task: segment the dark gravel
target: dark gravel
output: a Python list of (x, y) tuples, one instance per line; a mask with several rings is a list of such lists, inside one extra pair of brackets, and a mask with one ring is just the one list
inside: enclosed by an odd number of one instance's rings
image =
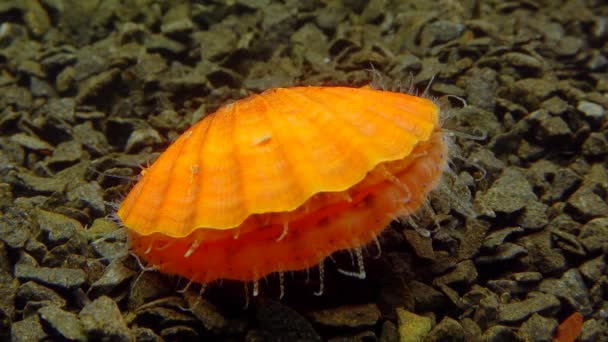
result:
[[(608, 42), (608, 6), (600, 0), (514, 1), (319, 0), (139, 1), (3, 0), (0, 4), (0, 341), (178, 341), (219, 340), (276, 341), (551, 341), (560, 322), (576, 311), (585, 317), (580, 342), (608, 341)], [(381, 256), (374, 244), (366, 249), (367, 280), (350, 279), (336, 270), (351, 268), (349, 253), (339, 253), (325, 266), (324, 296), (313, 295), (320, 287), (317, 269), (285, 276), (285, 298), (279, 302), (279, 276), (271, 275), (261, 284), (259, 297), (244, 296), (243, 284), (228, 282), (206, 288), (154, 272), (128, 253), (127, 235), (114, 220), (116, 207), (144, 167), (189, 126), (225, 103), (271, 87), (295, 85), (369, 85), (383, 87), (427, 89), (449, 115), (444, 125), (455, 133), (452, 157), (453, 169), (438, 192), (431, 195), (430, 206), (414, 219), (393, 223), (381, 237)]]

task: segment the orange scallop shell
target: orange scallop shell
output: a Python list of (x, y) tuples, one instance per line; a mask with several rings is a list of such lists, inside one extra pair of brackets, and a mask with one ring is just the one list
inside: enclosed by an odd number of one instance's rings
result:
[(129, 230), (134, 249), (139, 255), (165, 272), (184, 276), (198, 282), (207, 282), (222, 278), (247, 281), (256, 280), (272, 272), (303, 269), (313, 266), (337, 250), (357, 247), (370, 241), (396, 216), (413, 212), (437, 183), (446, 164), (446, 147), (441, 135), (438, 107), (429, 100), (405, 94), (361, 88), (331, 87), (296, 87), (272, 89), (225, 106), (196, 124), (176, 140), (145, 173), (120, 206), (118, 215)]

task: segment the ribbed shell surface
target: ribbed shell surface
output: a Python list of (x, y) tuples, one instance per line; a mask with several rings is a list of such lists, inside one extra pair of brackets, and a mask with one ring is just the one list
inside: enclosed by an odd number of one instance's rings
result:
[(272, 89), (225, 106), (196, 124), (179, 137), (145, 173), (120, 206), (118, 215), (127, 227), (142, 235), (159, 233), (172, 237), (185, 237), (198, 228), (225, 230), (237, 227), (250, 215), (294, 210), (316, 193), (344, 191), (364, 178), (368, 172), (380, 163), (405, 158), (420, 141), (427, 141), (438, 125), (439, 109), (432, 101), (404, 94), (363, 88), (329, 87), (296, 87)]

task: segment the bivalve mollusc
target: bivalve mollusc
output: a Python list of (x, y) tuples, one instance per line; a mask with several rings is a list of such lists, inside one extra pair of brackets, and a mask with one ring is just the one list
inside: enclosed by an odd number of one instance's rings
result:
[(218, 279), (255, 281), (271, 273), (306, 269), (321, 264), (326, 257), (339, 250), (354, 249), (361, 264), (361, 246), (373, 241), (394, 218), (413, 213), (437, 184), (447, 164), (447, 149), (439, 122), (439, 107), (430, 100), (401, 93), (363, 88), (333, 87), (294, 87), (273, 89), (224, 106), (183, 133), (146, 171), (120, 206), (118, 215), (128, 229), (133, 248), (139, 256), (163, 272), (182, 276), (199, 283), (208, 283)]

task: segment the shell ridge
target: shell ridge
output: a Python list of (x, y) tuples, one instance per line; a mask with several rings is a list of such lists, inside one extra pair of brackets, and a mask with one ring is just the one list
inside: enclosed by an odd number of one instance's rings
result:
[[(174, 174), (177, 165), (176, 161), (180, 156), (186, 144), (191, 143), (193, 139), (186, 138), (186, 140), (179, 146), (179, 150), (176, 153), (176, 158), (171, 164), (170, 168), (164, 177), (168, 180), (164, 188), (162, 199), (155, 213), (155, 221), (157, 222), (161, 212), (163, 212), (163, 208), (166, 204), (169, 197), (167, 194), (168, 190), (174, 182), (178, 181), (180, 177), (176, 177)], [(215, 120), (215, 114), (210, 119), (210, 121), (205, 132), (206, 133), (209, 129)], [(163, 227), (155, 227), (160, 232), (167, 233)], [(171, 233), (167, 235), (172, 235)]]
[[(189, 233), (197, 229), (201, 227), (195, 227), (196, 223), (195, 222), (197, 215), (199, 206), (195, 204), (191, 214), (189, 223), (184, 226), (189, 227)], [(210, 121), (211, 121), (200, 134), (202, 134), (200, 141), (200, 145), (203, 146), (208, 137), (208, 132), (215, 118), (214, 114)], [(199, 193), (203, 187), (205, 178), (200, 176), (193, 177), (196, 179), (194, 184), (196, 189)], [(196, 165), (200, 166), (205, 164), (202, 163), (202, 159), (204, 156), (200, 147), (196, 156)], [(198, 174), (203, 174), (204, 170), (199, 169)]]
[[(234, 143), (237, 130), (237, 115), (236, 108), (238, 105), (238, 103), (234, 103), (230, 110), (229, 114), (228, 114), (231, 118), (232, 126), (230, 139), (232, 146), (232, 152), (231, 156), (235, 159), (237, 171), (238, 193), (234, 196), (238, 195), (240, 199), (243, 198), (244, 190), (243, 182), (244, 174), (242, 171), (243, 166), (241, 160), (237, 157), (239, 154), (239, 148), (238, 144)], [(245, 201), (241, 201), (241, 208), (245, 213), (244, 218), (240, 218), (238, 225), (242, 224), (246, 218), (250, 215), (249, 212), (248, 203)]]
[(119, 216), (123, 222), (127, 221), (127, 220), (130, 215), (135, 204), (136, 200), (140, 195), (148, 180), (147, 177), (142, 177), (138, 183), (134, 187), (132, 191), (134, 195), (129, 194), (125, 199), (121, 205), (118, 211)]
[[(293, 89), (285, 89), (285, 95), (290, 97), (290, 98), (294, 99), (294, 95), (300, 97), (299, 103), (306, 101), (315, 103), (327, 109), (327, 106), (323, 103), (315, 100), (309, 96), (298, 91), (293, 91)], [(324, 134), (328, 136), (335, 136), (332, 131), (328, 131), (325, 125), (320, 124), (317, 120), (311, 119), (310, 115), (302, 115), (301, 118), (309, 122), (311, 126), (315, 127)], [(337, 189), (330, 188), (326, 189), (321, 189), (315, 192), (305, 191), (310, 196), (318, 193), (330, 191), (341, 191), (346, 190), (341, 188)], [(349, 127), (352, 129), (353, 125), (344, 120), (341, 120), (344, 125)], [(323, 179), (324, 175), (319, 173), (317, 176), (318, 179)], [(348, 141), (340, 141), (344, 144), (348, 144)], [(333, 145), (336, 146), (338, 145), (332, 140)], [(365, 162), (367, 162), (369, 158), (364, 158)], [(368, 168), (370, 167), (369, 163), (366, 163)], [(336, 114), (332, 116), (337, 117)], [(350, 150), (355, 150), (351, 148)]]
[[(403, 125), (387, 116), (385, 113), (367, 105), (366, 109), (371, 112), (382, 117), (389, 122), (397, 126), (403, 130), (409, 133), (418, 138), (421, 138), (418, 132), (413, 132), (411, 128)], [(414, 121), (422, 126), (429, 126), (429, 124), (437, 124), (432, 121), (426, 120), (416, 113), (402, 108), (403, 114), (407, 115), (409, 120)], [(330, 92), (334, 95), (343, 99), (352, 101), (352, 99), (348, 99), (342, 94), (334, 89), (330, 89)], [(378, 91), (376, 90), (361, 90), (360, 92), (374, 93), (375, 96)], [(430, 137), (432, 130), (430, 130), (422, 140), (427, 141)]]
[[(421, 119), (425, 122), (429, 122), (425, 116), (421, 115), (417, 112), (413, 111), (409, 108), (405, 108), (400, 102), (405, 98), (410, 102), (414, 103), (417, 105), (426, 105), (431, 104), (436, 107), (434, 102), (425, 98), (414, 96), (408, 94), (390, 91), (378, 90), (373, 89), (355, 88), (341, 87), (340, 89), (336, 89), (333, 87), (328, 87), (327, 91), (338, 96), (344, 97), (344, 89), (349, 89), (349, 93), (360, 93), (377, 96), (378, 92), (382, 92), (384, 96), (390, 93), (391, 97), (395, 102), (395, 106), (397, 106), (407, 113), (409, 117), (414, 117), (418, 119)], [(434, 124), (438, 124), (438, 116), (433, 114), (433, 120), (430, 121)]]
[[(135, 230), (145, 228), (146, 232), (141, 232), (145, 234), (152, 229), (148, 226), (154, 225), (158, 218), (159, 212), (165, 197), (169, 184), (165, 182), (163, 189), (152, 193), (156, 197), (160, 197), (162, 200), (157, 203), (155, 208), (150, 208), (153, 212), (153, 216), (150, 217), (147, 223), (138, 227), (134, 225)], [(171, 164), (171, 170), (174, 166), (174, 162), (177, 158), (179, 154), (179, 151), (175, 153), (166, 153), (167, 151), (158, 158), (150, 168), (144, 177), (146, 184), (157, 171), (154, 165)], [(151, 204), (142, 204), (141, 201), (147, 199), (151, 196), (144, 196), (145, 194), (143, 191), (144, 187), (142, 185), (141, 191), (137, 193), (132, 205), (134, 207), (142, 206), (147, 207)], [(132, 212), (130, 209), (126, 216), (121, 218), (123, 222), (126, 222)], [(183, 146), (183, 143), (178, 146), (180, 151)], [(175, 157), (171, 160), (169, 157)]]
[[(287, 166), (291, 172), (289, 174), (295, 175), (296, 173), (294, 167), (293, 168), (294, 163), (289, 157), (289, 153), (283, 149), (285, 144), (277, 143), (277, 150), (281, 155), (287, 162)], [(299, 197), (306, 193), (306, 192), (302, 185), (299, 181), (298, 177), (291, 177), (294, 184), (291, 190), (293, 190), (296, 186), (298, 189)], [(275, 124), (266, 111), (264, 116), (271, 127), (271, 131), (274, 133), (276, 128)], [(270, 104), (268, 100), (264, 96), (260, 96), (262, 100), (265, 104), (268, 109)], [(266, 208), (267, 213), (274, 211)], [(276, 137), (273, 133), (273, 139), (276, 139)], [(282, 119), (284, 119), (283, 116), (278, 116)], [(251, 214), (258, 214), (257, 212), (255, 213), (251, 212)], [(297, 205), (300, 206), (303, 202)], [(291, 210), (290, 208), (286, 210)]]
[[(357, 182), (361, 181), (373, 166), (369, 161), (369, 158), (363, 158), (365, 164), (367, 164), (367, 170), (353, 179), (349, 180), (352, 182), (344, 182), (345, 184), (335, 187), (322, 188), (316, 191), (304, 191), (308, 195), (307, 199), (316, 194), (324, 192), (345, 191), (349, 186), (345, 183)], [(286, 89), (289, 96), (293, 99), (295, 95), (300, 97), (300, 103), (304, 101), (301, 100), (313, 102), (327, 109), (331, 109), (330, 113), (335, 114), (335, 110), (333, 108), (329, 108), (326, 104), (315, 99), (302, 92), (298, 91), (302, 87), (298, 88)], [(311, 125), (316, 127), (328, 136), (333, 136), (332, 132), (327, 130), (327, 129), (324, 125), (320, 125), (318, 121), (311, 120), (309, 116), (304, 115), (303, 118), (308, 121)], [(347, 120), (340, 116), (336, 115), (332, 115), (333, 118), (339, 118), (340, 123), (351, 128), (349, 129), (358, 133), (358, 129)], [(348, 144), (348, 141), (341, 141), (341, 143)], [(349, 150), (354, 150), (351, 145)]]
[[(362, 136), (366, 135), (355, 125), (345, 117), (339, 113), (342, 113), (334, 107), (332, 103), (327, 103), (314, 98), (305, 93), (296, 92), (301, 96), (308, 98), (312, 102), (314, 102), (323, 106), (334, 115), (334, 117), (338, 118), (342, 124), (351, 127), (353, 131)], [(366, 157), (368, 170), (363, 174), (362, 178), (357, 181), (361, 181), (367, 172), (371, 171), (378, 161), (382, 162), (399, 159), (411, 152), (414, 146), (412, 145), (409, 150), (405, 149), (399, 155), (394, 158), (381, 158), (378, 160), (375, 156), (373, 161), (369, 162), (370, 158)], [(418, 140), (418, 137), (409, 130), (408, 129), (404, 129), (399, 125), (389, 118), (383, 115), (378, 115), (381, 117), (388, 123), (397, 127), (404, 132), (414, 140)], [(374, 139), (371, 139), (371, 145), (372, 143), (377, 151), (382, 151), (384, 149), (376, 144)], [(343, 97), (339, 97), (345, 101), (350, 100)], [(374, 110), (373, 114), (378, 114), (378, 112)], [(373, 154), (377, 156), (377, 152)], [(368, 107), (361, 107), (364, 108)]]

